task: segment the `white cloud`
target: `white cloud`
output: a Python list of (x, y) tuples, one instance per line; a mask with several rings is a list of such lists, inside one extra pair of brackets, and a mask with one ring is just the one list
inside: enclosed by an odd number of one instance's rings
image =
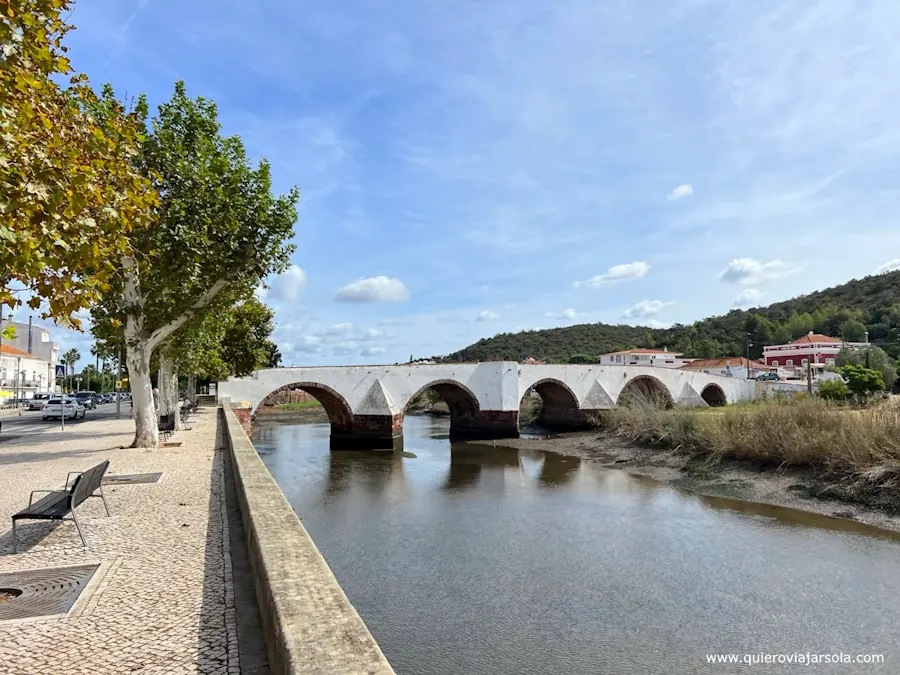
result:
[(748, 307), (756, 305), (766, 294), (756, 289), (750, 288), (741, 292), (735, 299), (732, 306), (737, 308), (742, 307)]
[(900, 270), (900, 258), (896, 258), (886, 262), (878, 267), (874, 270), (873, 274), (877, 275), (898, 270)]
[(354, 330), (354, 324), (349, 322), (333, 324), (324, 330), (323, 335), (328, 336), (345, 336)]
[(562, 320), (574, 320), (585, 315), (572, 308), (568, 308), (558, 313), (548, 312), (544, 316), (551, 318)]
[(497, 313), (489, 310), (485, 310), (480, 312), (474, 321), (483, 322), (495, 321), (500, 318)]
[(671, 327), (671, 323), (664, 322), (654, 319), (650, 319), (641, 322), (641, 325), (651, 328), (658, 329), (663, 329)]
[(770, 282), (788, 276), (802, 269), (802, 265), (793, 264), (778, 260), (774, 260), (764, 263), (752, 258), (738, 258), (732, 260), (719, 276), (724, 281), (740, 284), (756, 284)]
[[(269, 297), (275, 300), (280, 300), (290, 302), (296, 301), (306, 283), (306, 272), (296, 265), (291, 265), (287, 271), (274, 279), (271, 283), (268, 292), (263, 291), (262, 297)], [(256, 296), (260, 297), (259, 289)]]
[(335, 292), (334, 297), (337, 301), (352, 303), (402, 302), (408, 300), (411, 294), (409, 290), (400, 279), (384, 276), (376, 276), (368, 278), (362, 278), (343, 287)]
[(621, 281), (641, 278), (647, 275), (650, 268), (648, 263), (641, 261), (637, 261), (630, 263), (616, 265), (608, 269), (606, 273), (598, 275), (586, 280), (575, 282), (574, 286), (577, 288), (587, 288), (596, 289), (606, 284)]
[(670, 191), (667, 196), (667, 200), (678, 200), (693, 195), (694, 191), (691, 184), (681, 184)]
[(361, 356), (379, 356), (384, 354), (386, 350), (384, 347), (378, 346), (373, 346), (362, 349), (360, 353)]
[(637, 318), (650, 317), (656, 315), (665, 308), (675, 303), (672, 302), (666, 302), (658, 300), (644, 300), (639, 302), (624, 312), (624, 318)]

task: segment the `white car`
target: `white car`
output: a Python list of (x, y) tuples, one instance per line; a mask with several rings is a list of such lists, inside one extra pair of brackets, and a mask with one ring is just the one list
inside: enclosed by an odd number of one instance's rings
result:
[(86, 415), (86, 407), (79, 401), (75, 397), (55, 397), (50, 399), (44, 406), (42, 410), (42, 419), (46, 420), (50, 418), (60, 418), (64, 413), (65, 419), (78, 419), (79, 415), (83, 420)]

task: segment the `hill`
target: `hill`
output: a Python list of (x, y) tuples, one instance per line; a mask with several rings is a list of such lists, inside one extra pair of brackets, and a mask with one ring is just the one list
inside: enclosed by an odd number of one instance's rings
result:
[(485, 339), (443, 358), (448, 361), (522, 360), (529, 357), (551, 362), (588, 362), (600, 354), (637, 346), (643, 347), (666, 346), (672, 351), (679, 351), (690, 357), (707, 358), (741, 355), (745, 352), (746, 336), (750, 332), (750, 357), (759, 358), (765, 345), (784, 343), (813, 331), (853, 341), (863, 341), (868, 330), (870, 341), (882, 347), (893, 358), (900, 356), (900, 271), (850, 281), (845, 284), (763, 307), (731, 311), (724, 315), (707, 318), (688, 325), (679, 324), (663, 329), (597, 323), (515, 333), (504, 333)]

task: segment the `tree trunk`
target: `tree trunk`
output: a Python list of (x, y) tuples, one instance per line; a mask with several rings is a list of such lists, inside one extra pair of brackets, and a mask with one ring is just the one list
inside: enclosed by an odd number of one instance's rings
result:
[(193, 406), (196, 402), (196, 374), (191, 373), (188, 377), (187, 382), (187, 396)]
[(160, 393), (160, 415), (165, 416), (175, 414), (175, 431), (183, 430), (178, 403), (178, 371), (174, 359), (164, 348), (160, 353), (159, 360), (160, 364), (158, 381)]
[(131, 447), (142, 448), (157, 448), (159, 443), (158, 432), (158, 416), (153, 402), (152, 389), (152, 383), (150, 375), (150, 353), (145, 343), (136, 341), (133, 345), (129, 340), (126, 350), (126, 359), (136, 428), (134, 441)]

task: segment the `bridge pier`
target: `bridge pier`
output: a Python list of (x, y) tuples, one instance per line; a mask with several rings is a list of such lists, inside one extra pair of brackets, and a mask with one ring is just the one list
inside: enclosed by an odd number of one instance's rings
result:
[(506, 411), (480, 410), (470, 414), (462, 415), (455, 418), (451, 411), (450, 441), (503, 439), (519, 437), (518, 422), (519, 410)]
[(375, 450), (402, 449), (402, 436), (403, 414), (394, 415), (352, 415), (348, 422), (332, 422), (330, 444), (331, 450), (361, 450), (370, 449)]
[(568, 406), (544, 406), (540, 414), (537, 419), (538, 424), (551, 430), (558, 431), (572, 431), (585, 430), (591, 428), (588, 417), (590, 412), (591, 413), (596, 411), (576, 408)]

